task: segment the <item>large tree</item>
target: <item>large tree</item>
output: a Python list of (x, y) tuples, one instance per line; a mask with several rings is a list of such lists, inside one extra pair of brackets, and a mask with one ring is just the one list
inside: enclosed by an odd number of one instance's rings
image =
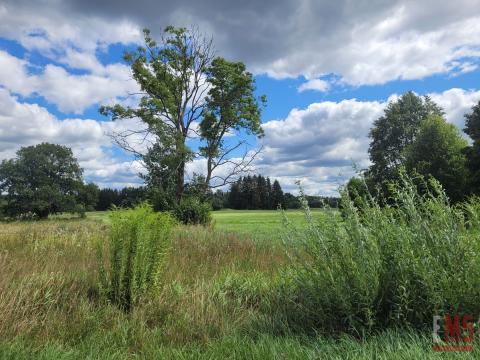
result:
[(32, 213), (41, 218), (46, 218), (49, 214), (67, 211), (72, 212), (77, 211), (79, 204), (83, 205), (82, 210), (89, 204), (81, 202), (81, 198), (85, 198), (85, 192), (93, 186), (85, 187), (82, 180), (82, 170), (70, 149), (64, 146), (46, 143), (34, 146), (24, 147), (17, 151), (16, 158), (2, 161), (0, 165), (0, 192), (5, 192), (5, 213), (10, 216), (16, 216), (28, 213)]
[(385, 191), (387, 183), (396, 179), (400, 165), (404, 164), (404, 150), (408, 145), (412, 144), (423, 122), (430, 115), (435, 115), (442, 116), (443, 112), (440, 107), (433, 102), (429, 97), (419, 97), (410, 91), (401, 96), (398, 100), (390, 102), (386, 108), (383, 115), (375, 121), (369, 135), (371, 139), (369, 150), (370, 159), (372, 163), (366, 174), (374, 184), (379, 186)]
[(125, 107), (119, 104), (101, 108), (100, 111), (114, 120), (129, 118), (139, 118), (146, 127), (139, 130), (132, 129), (122, 133), (114, 134), (114, 138), (120, 146), (142, 157), (144, 156), (129, 140), (130, 136), (140, 135), (158, 147), (152, 150), (157, 158), (165, 151), (168, 157), (161, 166), (168, 164), (167, 176), (173, 179), (177, 201), (183, 196), (184, 186), (185, 166), (192, 152), (185, 143), (193, 124), (201, 119), (204, 106), (204, 98), (208, 91), (208, 85), (205, 74), (213, 58), (212, 42), (202, 36), (195, 30), (190, 31), (184, 28), (175, 28), (170, 26), (165, 29), (160, 45), (150, 36), (150, 30), (144, 30), (145, 46), (124, 55), (124, 59), (130, 64), (133, 76), (141, 90), (141, 99), (137, 107)]
[[(101, 112), (114, 120), (130, 118), (140, 119), (144, 127), (113, 134), (113, 138), (123, 148), (134, 153), (142, 159), (147, 169), (146, 184), (156, 188), (161, 197), (170, 198), (173, 191), (173, 200), (178, 203), (184, 194), (185, 184), (185, 166), (197, 155), (203, 156), (208, 160), (204, 175), (208, 186), (212, 180), (214, 170), (223, 165), (229, 167), (231, 173), (236, 174), (244, 170), (250, 170), (251, 156), (240, 156), (240, 162), (233, 158), (238, 155), (235, 151), (240, 145), (228, 148), (222, 139), (231, 131), (243, 129), (252, 134), (261, 135), (259, 104), (253, 95), (254, 87), (253, 79), (242, 63), (233, 63), (220, 58), (215, 58), (211, 40), (204, 37), (196, 29), (176, 28), (170, 26), (166, 28), (159, 44), (151, 36), (148, 30), (144, 31), (145, 45), (124, 55), (124, 59), (130, 64), (133, 76), (140, 88), (141, 99), (137, 107), (126, 107), (119, 104), (101, 108)], [(199, 135), (204, 144), (196, 154), (187, 144), (187, 138)], [(146, 141), (147, 152), (139, 151), (138, 139)], [(227, 183), (232, 177), (227, 174), (220, 182)]]
[(447, 123), (441, 116), (435, 115), (430, 115), (423, 123), (413, 143), (404, 150), (405, 163), (407, 170), (411, 173), (415, 172), (426, 177), (432, 176), (441, 183), (446, 193), (453, 202), (462, 200), (465, 194), (465, 190), (467, 174), (465, 165), (466, 161), (463, 151), (467, 145), (467, 141), (462, 137), (460, 132), (455, 125)]
[(464, 151), (467, 159), (467, 165), (469, 172), (468, 180), (469, 191), (477, 195), (480, 195), (480, 102), (472, 107), (472, 112), (465, 115), (466, 121), (464, 131), (472, 139), (472, 144), (466, 147)]

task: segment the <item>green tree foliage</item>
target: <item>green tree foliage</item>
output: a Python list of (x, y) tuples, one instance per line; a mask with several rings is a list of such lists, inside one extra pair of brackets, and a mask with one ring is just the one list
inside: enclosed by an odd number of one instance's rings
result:
[(173, 204), (173, 213), (176, 219), (181, 222), (188, 225), (207, 225), (211, 222), (212, 198), (213, 194), (209, 188), (205, 193), (205, 177), (203, 176), (194, 174), (193, 178), (185, 186), (184, 196), (179, 203)]
[[(145, 46), (140, 47), (136, 50), (125, 54), (124, 59), (130, 64), (133, 76), (141, 88), (143, 96), (137, 108), (125, 107), (118, 104), (113, 106), (101, 108), (101, 112), (114, 120), (128, 118), (140, 118), (147, 128), (146, 133), (152, 137), (155, 145), (148, 153), (150, 165), (158, 167), (155, 175), (160, 176), (160, 180), (154, 180), (162, 185), (160, 191), (165, 192), (169, 191), (172, 182), (175, 189), (175, 197), (178, 202), (183, 197), (185, 166), (192, 156), (192, 152), (185, 143), (192, 124), (200, 119), (203, 111), (203, 97), (208, 89), (204, 76), (212, 59), (212, 52), (211, 43), (194, 31), (190, 31), (184, 28), (175, 28), (170, 26), (165, 29), (160, 45), (151, 37), (149, 29), (144, 30)], [(125, 148), (132, 150), (125, 137), (120, 135), (116, 140)]]
[(103, 211), (108, 210), (114, 205), (118, 207), (120, 202), (119, 199), (119, 191), (116, 189), (106, 188), (99, 190), (99, 196), (97, 204), (95, 210), (99, 211)]
[(285, 208), (288, 209), (300, 209), (301, 207), (301, 203), (299, 198), (290, 193), (286, 193), (284, 194)]
[(85, 211), (94, 211), (98, 203), (99, 198), (100, 190), (96, 184), (92, 183), (89, 183), (80, 188), (78, 198), (81, 205), (85, 207)]
[(384, 115), (375, 121), (369, 135), (371, 139), (369, 150), (370, 159), (372, 164), (367, 173), (367, 177), (371, 178), (373, 184), (378, 186), (382, 189), (382, 194), (386, 195), (387, 183), (398, 179), (398, 172), (399, 168), (404, 162), (404, 150), (408, 145), (412, 144), (423, 122), (430, 115), (443, 116), (441, 108), (434, 103), (430, 98), (426, 97), (421, 98), (410, 91), (401, 96), (398, 100), (390, 102), (385, 110)]
[(366, 177), (361, 176), (357, 176), (350, 178), (343, 190), (348, 194), (348, 198), (352, 200), (354, 204), (357, 208), (361, 207), (363, 202), (367, 201), (370, 197), (370, 192)]
[[(328, 207), (333, 208), (337, 208), (339, 204), (341, 198), (329, 196), (317, 196), (305, 195), (305, 199), (307, 200), (307, 203), (310, 208), (323, 208)], [(285, 208), (287, 209), (291, 208), (287, 205), (286, 196), (288, 194), (284, 194), (284, 200)]]
[(225, 192), (219, 189), (218, 189), (211, 195), (211, 199), (212, 209), (215, 210), (219, 210), (228, 207), (229, 192)]
[[(206, 144), (200, 148), (201, 153), (207, 160), (206, 185), (210, 184), (212, 179), (219, 180), (215, 186), (223, 186), (228, 182), (229, 178), (250, 165), (251, 160), (233, 164), (235, 168), (227, 177), (213, 176), (215, 168), (235, 161), (229, 158), (232, 152), (245, 143), (241, 140), (229, 147), (224, 141), (225, 135), (235, 131), (244, 131), (250, 135), (263, 136), (263, 131), (261, 127), (261, 113), (259, 103), (254, 95), (255, 83), (251, 73), (247, 72), (244, 64), (240, 62), (231, 62), (221, 58), (215, 58), (207, 72), (210, 89), (206, 101), (206, 106), (203, 119), (200, 124), (200, 132), (201, 138)], [(260, 101), (265, 104), (265, 97), (261, 97)]]
[(147, 189), (144, 187), (126, 187), (120, 190), (116, 189), (104, 188), (99, 191), (98, 200), (95, 210), (100, 211), (110, 210), (113, 207), (117, 207), (130, 208), (134, 207), (143, 202), (147, 200)]
[(280, 208), (285, 208), (284, 199), (284, 195), (281, 187), (278, 181), (279, 180), (275, 180), (272, 187), (272, 194), (271, 196), (273, 205), (275, 208), (282, 207)]
[(143, 297), (156, 289), (160, 279), (161, 271), (171, 244), (171, 231), (173, 223), (171, 216), (166, 213), (155, 213), (150, 205), (142, 204), (134, 209), (113, 211), (110, 216), (111, 227), (107, 250), (99, 243), (99, 263), (100, 285), (102, 292), (110, 301), (126, 311), (130, 311)]
[(40, 218), (45, 218), (50, 214), (62, 212), (77, 212), (79, 204), (83, 205), (83, 210), (95, 200), (85, 193), (93, 189), (90, 184), (86, 190), (82, 180), (82, 170), (70, 149), (64, 146), (46, 143), (33, 146), (24, 147), (17, 151), (16, 158), (2, 161), (0, 168), (0, 191), (6, 193), (4, 200), (6, 202), (5, 209), (6, 215), (14, 217), (31, 213)]
[[(258, 175), (253, 177), (257, 180), (253, 196), (250, 197), (247, 193), (240, 192), (240, 188), (249, 189), (249, 186), (240, 186), (244, 181), (248, 182), (248, 176), (236, 182), (231, 185), (230, 191), (226, 192), (218, 190), (210, 196), (213, 210), (219, 210), (223, 208), (244, 209), (263, 209), (268, 210), (277, 209), (272, 205), (276, 202), (272, 198), (273, 193), (269, 178)], [(306, 195), (305, 198), (310, 208), (322, 208), (326, 207), (335, 208), (339, 207), (340, 198), (328, 196), (312, 196)], [(297, 209), (301, 208), (301, 203), (299, 197), (289, 193), (284, 193), (282, 207), (285, 209)], [(252, 177), (250, 180), (253, 183)], [(251, 200), (254, 202), (249, 202)]]
[(461, 136), (460, 132), (455, 125), (447, 123), (441, 116), (430, 115), (423, 123), (413, 143), (406, 148), (404, 154), (406, 169), (411, 173), (417, 172), (424, 177), (433, 177), (440, 182), (449, 198), (454, 202), (462, 200), (465, 194), (466, 188), (467, 173), (465, 165), (466, 161), (463, 151), (467, 145), (467, 141)]
[(185, 196), (180, 202), (179, 204), (174, 207), (173, 213), (176, 219), (184, 224), (189, 225), (206, 225), (210, 224), (211, 220), (211, 212), (212, 208), (209, 202), (203, 201), (198, 197), (190, 196)]
[(480, 196), (480, 102), (472, 107), (472, 112), (465, 115), (465, 119), (466, 119), (464, 132), (471, 138), (472, 144), (466, 147), (464, 151), (467, 159), (467, 167), (469, 171), (468, 182), (469, 192)]
[(237, 180), (235, 183), (231, 184), (230, 191), (228, 195), (228, 200), (227, 207), (235, 209), (276, 209), (279, 203), (283, 207), (285, 206), (282, 189), (278, 181), (276, 179), (272, 187), (269, 177), (266, 178), (261, 175), (256, 175), (252, 176), (248, 175)]
[[(222, 58), (214, 58), (212, 44), (194, 29), (178, 28), (169, 26), (165, 30), (159, 45), (150, 35), (150, 30), (144, 30), (145, 45), (136, 50), (125, 54), (124, 58), (131, 67), (133, 75), (143, 93), (138, 107), (125, 107), (119, 104), (101, 108), (100, 112), (114, 120), (130, 118), (139, 118), (146, 127), (143, 131), (134, 130), (114, 135), (116, 142), (125, 149), (133, 152), (142, 159), (147, 169), (145, 181), (160, 208), (174, 208), (183, 197), (185, 188), (185, 165), (197, 155), (207, 158), (206, 177), (204, 187), (205, 193), (212, 180), (217, 180), (215, 186), (225, 185), (233, 177), (249, 168), (252, 159), (246, 155), (238, 162), (231, 158), (232, 152), (240, 147), (243, 142), (228, 148), (223, 140), (224, 136), (232, 131), (241, 131), (258, 136), (262, 135), (259, 104), (253, 93), (255, 88), (252, 75), (246, 71), (245, 65), (239, 62), (230, 62)], [(146, 153), (139, 153), (129, 139), (130, 136), (144, 135), (152, 144)], [(194, 153), (186, 144), (187, 139), (195, 130), (199, 133), (203, 144), (200, 148), (199, 155)], [(214, 177), (213, 171), (223, 165), (230, 165), (231, 173), (224, 178)], [(199, 124), (198, 131), (194, 128), (193, 124)]]

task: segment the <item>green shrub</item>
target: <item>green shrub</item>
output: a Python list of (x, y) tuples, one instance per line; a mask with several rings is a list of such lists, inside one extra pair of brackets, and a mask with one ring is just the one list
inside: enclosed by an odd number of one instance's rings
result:
[(173, 212), (176, 219), (185, 224), (193, 224), (208, 225), (211, 221), (211, 205), (206, 202), (202, 202), (199, 198), (190, 196), (183, 199), (181, 201), (175, 208)]
[(142, 204), (133, 209), (127, 210), (119, 209), (112, 211), (110, 216), (111, 228), (108, 243), (108, 261), (105, 262), (103, 248), (100, 252), (100, 282), (102, 291), (110, 301), (126, 311), (138, 302), (142, 296), (155, 289), (158, 283), (162, 266), (165, 261), (166, 255), (171, 243), (171, 232), (173, 221), (170, 215), (165, 213), (157, 213), (153, 211), (152, 207), (146, 204)]
[(308, 207), (304, 204), (308, 225), (302, 229), (287, 227), (289, 251), (299, 259), (283, 277), (283, 283), (278, 294), (276, 310), (282, 312), (291, 329), (301, 331), (348, 332), (359, 334), (386, 327), (406, 327), (429, 328), (434, 314), (455, 313), (480, 314), (480, 305), (477, 301), (480, 295), (480, 202), (476, 198), (461, 207), (451, 205), (437, 182), (431, 182), (429, 192), (420, 196), (413, 179), (403, 178), (400, 183), (392, 187), (393, 193), (391, 205), (382, 207), (374, 199), (358, 202), (343, 194), (343, 214), (334, 213), (319, 224), (312, 220)]

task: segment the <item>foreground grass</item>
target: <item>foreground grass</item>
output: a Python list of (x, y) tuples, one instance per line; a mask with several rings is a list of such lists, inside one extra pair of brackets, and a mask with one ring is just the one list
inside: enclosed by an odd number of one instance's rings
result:
[(435, 353), (431, 351), (431, 343), (428, 337), (406, 332), (387, 332), (380, 335), (374, 336), (365, 342), (359, 342), (351, 338), (346, 337), (339, 340), (334, 340), (322, 338), (312, 339), (303, 339), (267, 336), (260, 336), (255, 339), (247, 337), (226, 337), (201, 346), (193, 344), (174, 346), (167, 346), (150, 341), (144, 348), (141, 354), (132, 353), (125, 341), (124, 345), (110, 341), (107, 337), (95, 338), (78, 344), (74, 347), (55, 342), (49, 343), (41, 347), (34, 347), (31, 343), (20, 340), (16, 340), (8, 342), (0, 342), (0, 358), (11, 359), (124, 359), (135, 357), (157, 359), (308, 359), (447, 359), (463, 359), (478, 358), (480, 352), (468, 353)]
[[(429, 335), (390, 331), (373, 336), (362, 342), (350, 337), (335, 339), (323, 337), (304, 338), (275, 333), (269, 321), (258, 308), (254, 299), (248, 297), (250, 287), (258, 289), (275, 282), (280, 270), (289, 264), (281, 244), (255, 241), (245, 234), (199, 227), (178, 227), (167, 265), (162, 274), (162, 286), (157, 295), (127, 314), (99, 298), (97, 284), (96, 242), (106, 238), (109, 230), (108, 223), (90, 218), (82, 220), (57, 220), (34, 223), (20, 223), (0, 224), (0, 359), (68, 359), (89, 358), (100, 359), (155, 358), (214, 359), (218, 358), (249, 359), (292, 359), (315, 358), (385, 359), (438, 358), (439, 354), (431, 352), (431, 341)], [(226, 290), (224, 284), (231, 279), (249, 279), (241, 284), (248, 289), (234, 297)], [(217, 228), (227, 227), (240, 212), (225, 212), (224, 219), (219, 219)], [(269, 229), (275, 233), (279, 219)], [(251, 214), (250, 220), (258, 219), (259, 214)]]

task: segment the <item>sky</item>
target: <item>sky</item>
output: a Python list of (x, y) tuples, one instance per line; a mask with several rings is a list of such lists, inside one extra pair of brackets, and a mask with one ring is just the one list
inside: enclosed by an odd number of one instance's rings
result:
[[(444, 109), (446, 120), (463, 129), (465, 115), (480, 99), (480, 3), (476, 0), (369, 1), (335, 0), (252, 0), (236, 1), (214, 0), (201, 1), (91, 0), (0, 0), (0, 160), (13, 157), (20, 147), (46, 142), (70, 146), (84, 170), (85, 179), (104, 187), (138, 186), (142, 183), (138, 174), (143, 171), (140, 163), (114, 145), (109, 134), (140, 126), (136, 120), (112, 122), (98, 113), (99, 106), (117, 103), (134, 104), (138, 88), (122, 58), (123, 51), (142, 44), (142, 28), (149, 27), (156, 38), (167, 25), (197, 27), (204, 34), (213, 38), (217, 55), (236, 61), (243, 61), (255, 77), (258, 95), (267, 95), (268, 103), (261, 116), (266, 137), (251, 145), (264, 147), (255, 164), (258, 172), (279, 180), (285, 191), (297, 192), (297, 179), (310, 195), (335, 195), (339, 187), (359, 169), (368, 167), (369, 129), (388, 103), (406, 91), (412, 90), (420, 95), (428, 95)], [(196, 159), (188, 168), (189, 174), (201, 172), (204, 164)]]

